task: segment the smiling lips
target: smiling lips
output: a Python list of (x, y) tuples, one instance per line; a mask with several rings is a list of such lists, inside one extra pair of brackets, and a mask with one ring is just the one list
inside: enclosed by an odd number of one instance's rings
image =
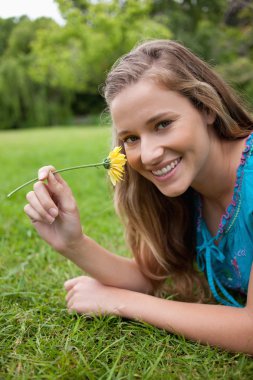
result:
[(152, 175), (153, 174), (156, 176), (160, 177), (165, 175), (172, 171), (178, 164), (181, 160), (181, 158), (178, 158), (176, 159), (166, 166), (165, 167), (155, 171), (152, 171)]

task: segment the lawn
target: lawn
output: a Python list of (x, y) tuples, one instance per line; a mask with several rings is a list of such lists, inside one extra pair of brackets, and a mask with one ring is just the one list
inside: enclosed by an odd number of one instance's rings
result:
[[(92, 127), (54, 128), (4, 132), (0, 132), (0, 182), (1, 186), (0, 197), (1, 204), (0, 223), (0, 379), (53, 379), (155, 379), (234, 379), (247, 380), (253, 378), (253, 361), (249, 356), (242, 354), (232, 354), (213, 348), (187, 341), (182, 337), (176, 336), (137, 321), (130, 321), (114, 317), (101, 317), (91, 318), (70, 314), (66, 311), (64, 281), (82, 273), (79, 269), (55, 252), (38, 238), (23, 211), (26, 202), (25, 195), (32, 187), (26, 187), (8, 200), (5, 195), (21, 184), (36, 176), (38, 167), (51, 163), (57, 168), (102, 161), (107, 155), (110, 145), (110, 128)], [(111, 188), (104, 168), (96, 168), (63, 173), (63, 177), (70, 184), (78, 203), (85, 232), (107, 248), (121, 255), (129, 255), (124, 246), (123, 231), (113, 211)]]

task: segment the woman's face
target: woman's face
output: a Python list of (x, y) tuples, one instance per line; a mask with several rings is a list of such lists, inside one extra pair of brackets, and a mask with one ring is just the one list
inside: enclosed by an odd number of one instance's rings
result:
[(207, 127), (214, 122), (214, 116), (204, 113), (200, 113), (187, 98), (176, 92), (167, 89), (151, 80), (146, 79), (129, 86), (116, 96), (111, 105), (111, 113), (114, 125), (119, 138), (123, 141), (129, 165), (140, 174), (150, 181), (166, 196), (174, 197), (183, 193), (196, 182), (200, 181), (204, 174), (211, 146), (211, 134), (214, 135), (213, 128)]

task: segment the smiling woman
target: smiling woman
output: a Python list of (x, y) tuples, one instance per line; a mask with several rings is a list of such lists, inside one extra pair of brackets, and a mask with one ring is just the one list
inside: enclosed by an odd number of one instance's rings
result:
[[(201, 184), (206, 183), (205, 176), (207, 171), (205, 167), (210, 148), (210, 143), (216, 136), (213, 129), (207, 127), (213, 124), (215, 118), (214, 113), (208, 112), (200, 113), (186, 97), (174, 91), (170, 91), (163, 85), (159, 85), (152, 79), (143, 79), (121, 91), (111, 103), (111, 113), (121, 144), (123, 143), (128, 159), (128, 163), (133, 169), (151, 182), (165, 195), (169, 197), (174, 197), (183, 193), (191, 186), (196, 185), (199, 192)], [(168, 141), (168, 147), (166, 150), (166, 141)], [(213, 152), (215, 158), (217, 152)]]
[[(145, 321), (173, 333), (181, 334), (190, 339), (232, 350), (253, 354), (253, 273), (251, 269), (253, 258), (253, 121), (233, 92), (211, 68), (183, 46), (173, 41), (157, 40), (141, 44), (117, 61), (108, 76), (104, 88), (104, 93), (113, 121), (115, 145), (121, 147), (127, 158), (124, 180), (115, 185), (115, 207), (125, 226), (126, 240), (133, 254), (133, 259), (119, 257), (100, 246), (83, 232), (76, 202), (69, 187), (59, 174), (52, 175), (52, 166), (41, 168), (42, 178), (34, 186), (34, 191), (28, 193), (25, 211), (41, 237), (56, 250), (74, 262), (94, 279), (83, 276), (65, 282), (68, 310), (88, 314), (111, 314)], [(171, 300), (159, 298), (165, 290), (170, 293)]]

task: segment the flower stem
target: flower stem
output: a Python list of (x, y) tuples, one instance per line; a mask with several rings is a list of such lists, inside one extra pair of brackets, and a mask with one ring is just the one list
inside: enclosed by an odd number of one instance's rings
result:
[[(51, 173), (54, 174), (59, 173), (61, 172), (73, 170), (82, 168), (95, 167), (104, 166), (104, 162), (100, 163), (92, 164), (89, 164), (76, 166), (60, 169), (53, 172)], [(35, 178), (23, 184), (11, 192), (7, 195), (7, 198), (9, 198), (15, 193), (26, 186), (40, 180), (37, 178)]]

